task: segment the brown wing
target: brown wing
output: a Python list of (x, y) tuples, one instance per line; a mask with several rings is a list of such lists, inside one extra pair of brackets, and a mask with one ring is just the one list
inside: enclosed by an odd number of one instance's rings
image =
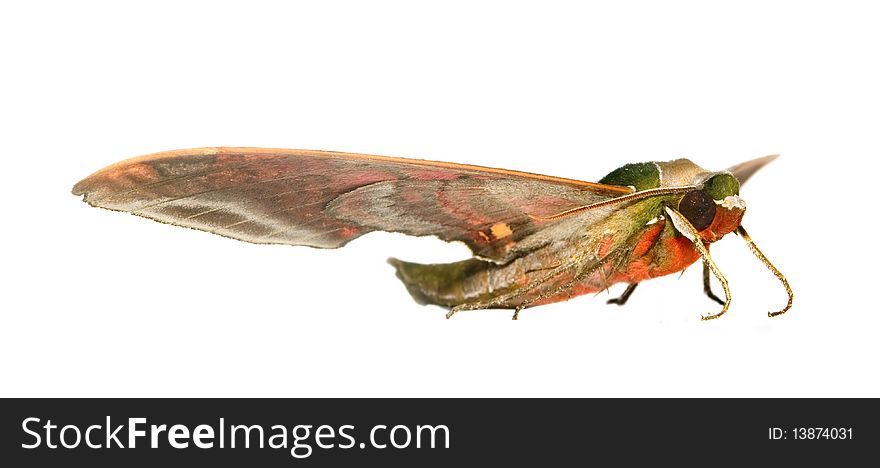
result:
[(360, 235), (376, 230), (399, 232), (416, 236), (435, 235), (447, 241), (462, 240), (479, 256), (501, 262), (506, 261), (512, 244), (551, 222), (533, 219), (528, 215), (543, 216), (631, 193), (631, 189), (512, 171), (457, 164), (367, 155), (316, 151), (248, 148), (204, 148), (153, 154), (120, 162), (90, 175), (72, 189), (90, 205), (127, 212), (168, 223), (198, 229), (254, 243), (276, 243), (329, 248), (339, 247)]

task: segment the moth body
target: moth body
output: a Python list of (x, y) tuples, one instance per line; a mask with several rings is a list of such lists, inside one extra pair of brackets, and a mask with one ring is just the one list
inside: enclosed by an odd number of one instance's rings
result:
[[(731, 300), (726, 280), (709, 255), (708, 246), (732, 231), (742, 235), (755, 255), (784, 283), (790, 300), (783, 312), (791, 306), (791, 291), (784, 277), (768, 262), (740, 224), (746, 207), (739, 195), (739, 186), (776, 156), (748, 161), (721, 172), (710, 172), (685, 159), (631, 164), (617, 168), (597, 183), (479, 166), (381, 156), (320, 151), (252, 148), (202, 148), (153, 154), (115, 163), (78, 182), (72, 190), (89, 204), (254, 243), (299, 245), (335, 249), (370, 231), (393, 231), (415, 236), (435, 235), (446, 241), (462, 241), (474, 252), (474, 258), (450, 264), (423, 265), (392, 259), (390, 263), (417, 302), (450, 307), (450, 316), (459, 310), (494, 308), (520, 309), (549, 303), (604, 289), (619, 282), (630, 285), (616, 303), (623, 304), (639, 282), (680, 271), (701, 258), (705, 266), (704, 283), (706, 294), (725, 306), (714, 318), (726, 312)], [(717, 277), (726, 292), (723, 302), (710, 291), (709, 271)]]
[[(551, 242), (502, 265), (471, 259), (450, 264), (423, 265), (394, 259), (390, 261), (409, 291), (418, 302), (453, 307), (465, 304), (492, 302), (494, 307), (515, 309), (546, 304), (570, 299), (579, 295), (598, 292), (618, 283), (632, 284), (682, 271), (701, 257), (691, 240), (678, 231), (663, 217), (663, 205), (678, 207), (685, 195), (673, 194), (667, 196), (636, 201), (627, 206), (592, 214), (588, 224), (579, 226), (578, 216), (556, 221), (566, 223), (561, 229), (575, 234), (560, 241)], [(603, 182), (610, 180), (620, 185), (636, 187), (642, 190), (689, 185), (700, 186), (713, 177), (734, 178), (729, 173), (711, 173), (684, 159), (673, 161), (625, 166), (607, 175)], [(730, 203), (733, 198), (739, 200), (737, 183), (714, 192), (719, 201), (708, 194), (704, 197), (715, 205), (697, 213), (705, 218), (705, 211), (712, 211), (711, 220), (699, 233), (706, 244), (717, 241), (737, 227), (744, 213), (744, 203)], [(640, 227), (633, 229), (634, 220), (642, 222)]]

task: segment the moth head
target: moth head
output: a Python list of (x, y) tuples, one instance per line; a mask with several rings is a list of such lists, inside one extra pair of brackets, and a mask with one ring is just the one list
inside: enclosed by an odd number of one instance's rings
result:
[(677, 209), (699, 232), (705, 242), (714, 242), (739, 227), (746, 208), (745, 201), (739, 197), (739, 182), (730, 172), (721, 172), (712, 175), (703, 183), (701, 188), (686, 193), (679, 201)]

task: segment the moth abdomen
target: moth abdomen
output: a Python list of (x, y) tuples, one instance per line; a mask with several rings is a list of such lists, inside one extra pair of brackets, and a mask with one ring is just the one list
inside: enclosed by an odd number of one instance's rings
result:
[(387, 262), (396, 268), (398, 278), (402, 281), (413, 298), (420, 304), (431, 304), (449, 307), (488, 300), (511, 289), (511, 285), (505, 280), (506, 275), (498, 275), (499, 265), (473, 258), (448, 264), (424, 264), (408, 262), (391, 257)]

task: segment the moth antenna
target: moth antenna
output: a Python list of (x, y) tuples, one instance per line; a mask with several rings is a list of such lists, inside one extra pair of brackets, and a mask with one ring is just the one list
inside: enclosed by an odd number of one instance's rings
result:
[(699, 188), (696, 186), (683, 186), (679, 187), (662, 187), (649, 189), (618, 197), (574, 208), (547, 217), (528, 214), (531, 219), (542, 221), (548, 221), (555, 220), (574, 215), (587, 211), (612, 205), (656, 196), (688, 192)]
[(727, 280), (717, 265), (711, 257), (708, 249), (702, 240), (697, 229), (681, 214), (666, 205), (665, 209), (677, 230), (691, 241), (702, 257), (704, 263), (716, 277), (723, 287), (725, 298), (721, 311), (715, 314), (703, 315), (701, 320), (710, 320), (718, 318), (727, 312), (729, 308), (731, 300), (731, 296)]
[(792, 307), (793, 297), (793, 292), (786, 278), (767, 258), (759, 249), (742, 225), (738, 226), (736, 233), (743, 238), (752, 252), (782, 283), (788, 295), (788, 300), (787, 304), (782, 310), (774, 312), (768, 312), (768, 317), (773, 317), (784, 314)]

